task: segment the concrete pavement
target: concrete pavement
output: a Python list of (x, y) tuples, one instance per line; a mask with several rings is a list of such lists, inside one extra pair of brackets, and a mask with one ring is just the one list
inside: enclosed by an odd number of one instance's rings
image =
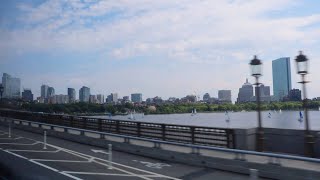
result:
[(47, 137), (47, 149), (43, 149), (44, 145), (42, 135), (28, 132), (16, 129), (12, 129), (12, 137), (8, 139), (8, 128), (0, 125), (0, 153), (1, 165), (7, 167), (4, 176), (10, 179), (88, 179), (179, 179), (224, 179), (245, 180), (250, 178), (246, 175), (227, 172), (214, 169), (200, 167), (187, 165), (154, 159), (117, 151), (113, 151), (112, 169), (110, 169), (110, 163), (106, 154), (92, 152), (92, 149), (106, 151), (108, 150), (52, 137)]

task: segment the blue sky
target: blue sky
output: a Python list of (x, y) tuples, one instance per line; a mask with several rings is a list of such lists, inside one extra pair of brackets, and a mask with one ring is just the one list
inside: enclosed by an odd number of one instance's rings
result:
[[(22, 79), (22, 87), (32, 89), (36, 96), (39, 96), (41, 84), (47, 84), (54, 87), (57, 94), (67, 94), (67, 87), (73, 87), (77, 90), (84, 85), (90, 87), (92, 94), (100, 93), (106, 95), (116, 91), (121, 97), (136, 92), (143, 92), (143, 98), (158, 96), (165, 98), (173, 96), (182, 97), (188, 94), (195, 94), (202, 95), (208, 91), (212, 96), (217, 96), (217, 89), (231, 89), (234, 101), (237, 96), (238, 90), (247, 78), (252, 82), (254, 78), (250, 77), (248, 63), (255, 53), (264, 63), (264, 75), (261, 81), (267, 85), (272, 86), (272, 78), (271, 61), (280, 57), (290, 57), (292, 69), (292, 82), (296, 82), (300, 79), (296, 74), (294, 60), (299, 50), (303, 50), (310, 60), (310, 72), (309, 97), (320, 96), (320, 75), (318, 70), (320, 66), (320, 9), (320, 2), (316, 0), (299, 1), (295, 0), (218, 0), (204, 0), (200, 1), (186, 0), (173, 1), (169, 0), (154, 1), (148, 0), (108, 0), (103, 1), (93, 0), (29, 0), (25, 1), (9, 0), (0, 2), (0, 73), (6, 72)], [(299, 84), (293, 83), (293, 87), (300, 88)]]

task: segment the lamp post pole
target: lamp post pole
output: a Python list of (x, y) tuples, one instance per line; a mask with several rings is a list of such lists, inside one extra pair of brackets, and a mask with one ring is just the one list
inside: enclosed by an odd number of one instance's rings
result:
[(256, 83), (255, 83), (257, 91), (256, 92), (257, 111), (258, 119), (258, 130), (256, 138), (256, 150), (261, 152), (264, 151), (264, 134), (262, 126), (261, 110), (260, 91), (260, 86), (259, 77), (262, 76), (262, 64), (261, 60), (257, 59), (257, 56), (254, 56), (254, 60), (253, 58), (250, 63), (251, 70), (251, 74), (254, 78), (255, 76)]
[(302, 52), (301, 50), (299, 54), (295, 59), (297, 67), (297, 73), (301, 75), (301, 82), (298, 82), (302, 84), (303, 96), (303, 103), (305, 122), (305, 127), (304, 140), (305, 142), (304, 147), (305, 151), (305, 155), (309, 157), (314, 157), (314, 142), (315, 144), (314, 136), (311, 134), (310, 129), (309, 118), (308, 113), (307, 96), (306, 83), (308, 83), (308, 81), (306, 81), (306, 76), (308, 73), (308, 60), (306, 56), (302, 54)]

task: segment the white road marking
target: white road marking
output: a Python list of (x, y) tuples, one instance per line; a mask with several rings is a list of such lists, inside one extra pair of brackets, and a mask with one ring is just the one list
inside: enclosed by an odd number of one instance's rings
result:
[(2, 150), (8, 153), (18, 157), (24, 159), (28, 160), (29, 159), (25, 157), (15, 153), (5, 150)]
[(42, 162), (40, 161), (45, 162), (64, 162), (79, 163), (89, 163), (89, 161), (83, 161), (69, 160), (61, 160), (47, 159), (30, 159), (34, 161), (38, 161)]
[(41, 142), (36, 142), (31, 144), (17, 143), (0, 143), (0, 145), (17, 145), (22, 146), (35, 145), (40, 143)]
[(20, 150), (10, 149), (6, 149), (7, 151), (20, 152), (25, 152), (40, 153), (56, 153), (62, 150), (49, 151), (37, 150)]
[[(135, 177), (134, 175), (126, 174), (121, 174), (109, 173), (105, 173), (89, 172), (84, 172), (68, 171), (61, 171), (68, 174), (74, 174), (89, 175), (95, 175), (110, 176), (120, 176)], [(139, 173), (139, 176), (150, 177), (158, 177), (160, 176), (152, 175), (145, 175), (141, 174), (141, 176)]]
[(147, 167), (157, 169), (162, 169), (162, 167), (171, 167), (171, 165), (163, 163), (155, 163), (143, 161), (133, 160), (134, 162), (138, 162), (146, 166)]
[(32, 159), (28, 161), (30, 161), (31, 162), (46, 168), (56, 172), (58, 172), (60, 171), (56, 169), (41, 163), (36, 161)]
[[(114, 169), (118, 170), (133, 176), (142, 178), (143, 179), (151, 180), (151, 179), (147, 177), (161, 177), (170, 179), (175, 180), (180, 180), (180, 179), (152, 172), (145, 170), (140, 169), (113, 162), (112, 161), (113, 164), (130, 169), (150, 174), (152, 175), (141, 175), (130, 172), (116, 167)], [(79, 162), (89, 162), (91, 161), (98, 164), (109, 167), (106, 163), (98, 162), (101, 161), (109, 163), (109, 161), (96, 157), (81, 153), (57, 146), (51, 144), (47, 144), (47, 145), (55, 148), (73, 155), (89, 160), (87, 161), (76, 161)], [(52, 170), (69, 177), (74, 178), (72, 179), (83, 180), (80, 178), (78, 178), (68, 174), (64, 172), (60, 172), (57, 170), (41, 163), (36, 161), (42, 161), (40, 160), (47, 161), (49, 160), (37, 159), (31, 159), (33, 160), (29, 160), (29, 161), (34, 163)], [(26, 144), (12, 143), (10, 144), (16, 145), (31, 145), (42, 144), (43, 142), (32, 139), (30, 138), (24, 137), (22, 137), (36, 142), (32, 144)], [(13, 153), (9, 151), (5, 151), (11, 154), (13, 154), (21, 158), (26, 159), (28, 158), (26, 158), (17, 154)], [(10, 143), (0, 143), (0, 145), (3, 144), (8, 144)], [(56, 161), (58, 160), (54, 160), (52, 161)], [(67, 160), (69, 163), (70, 161)], [(62, 160), (65, 161), (67, 161), (66, 160)], [(95, 160), (100, 160), (98, 161)]]
[(78, 180), (83, 180), (83, 179), (73, 176), (64, 172), (60, 172), (60, 174), (62, 174), (73, 179)]
[(0, 140), (14, 140), (23, 139), (23, 137), (19, 137), (15, 138), (0, 138)]

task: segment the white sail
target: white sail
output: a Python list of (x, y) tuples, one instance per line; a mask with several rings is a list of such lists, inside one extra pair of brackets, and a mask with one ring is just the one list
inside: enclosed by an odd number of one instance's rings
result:
[(195, 108), (194, 110), (194, 114), (197, 114), (197, 112)]

